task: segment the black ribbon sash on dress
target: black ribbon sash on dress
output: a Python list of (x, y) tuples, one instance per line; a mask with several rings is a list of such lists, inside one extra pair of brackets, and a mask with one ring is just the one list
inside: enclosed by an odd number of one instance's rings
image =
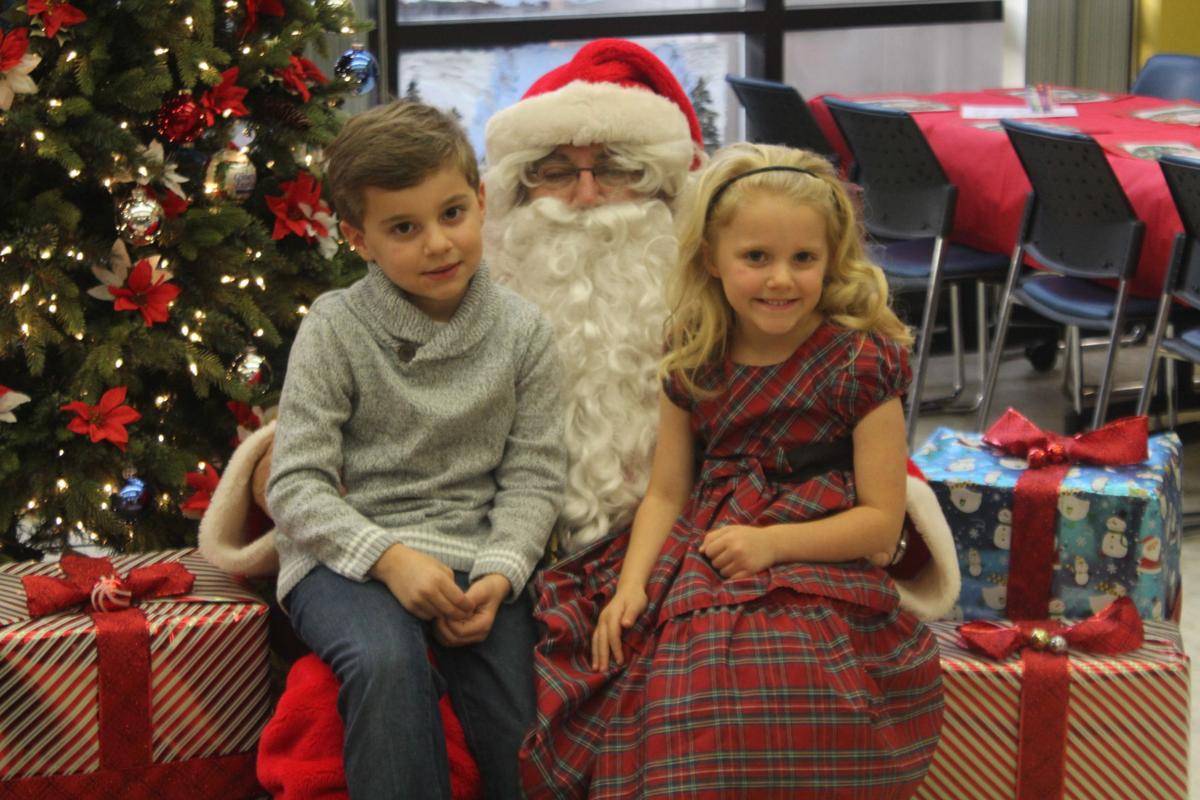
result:
[[(788, 482), (801, 483), (835, 470), (853, 471), (853, 443), (850, 437), (831, 442), (806, 444), (783, 453), (788, 466), (784, 469), (763, 468), (763, 476), (774, 482), (784, 481)], [(748, 460), (759, 461), (756, 457), (752, 459), (738, 454), (721, 457), (709, 457), (703, 460), (707, 464), (718, 464), (724, 462), (736, 462)]]

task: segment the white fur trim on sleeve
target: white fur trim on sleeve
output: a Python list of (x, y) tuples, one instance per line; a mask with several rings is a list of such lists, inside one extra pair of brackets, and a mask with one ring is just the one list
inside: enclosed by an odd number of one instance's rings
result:
[(199, 549), (202, 555), (214, 565), (231, 573), (251, 577), (273, 574), (278, 571), (279, 563), (274, 543), (274, 529), (253, 540), (248, 540), (247, 521), (253, 504), (252, 485), (254, 469), (273, 440), (275, 425), (273, 420), (255, 432), (237, 447), (222, 475), (200, 524), (199, 533)]
[(931, 559), (913, 579), (896, 581), (903, 607), (924, 621), (945, 618), (957, 600), (961, 587), (961, 578), (956, 550), (949, 526), (931, 487), (919, 478), (909, 476), (907, 480), (906, 511), (913, 524), (922, 537), (930, 553)]
[(495, 164), (512, 152), (533, 147), (554, 147), (566, 144), (581, 146), (598, 143), (620, 142), (636, 145), (691, 140), (690, 128), (684, 112), (670, 100), (647, 89), (621, 86), (617, 84), (575, 81), (555, 91), (529, 97), (493, 115), (486, 126), (485, 144), (488, 163)]

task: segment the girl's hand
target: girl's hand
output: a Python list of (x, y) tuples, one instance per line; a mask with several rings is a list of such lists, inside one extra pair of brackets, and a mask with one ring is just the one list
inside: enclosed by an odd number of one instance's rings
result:
[(746, 577), (767, 569), (776, 563), (772, 543), (772, 538), (764, 529), (748, 526), (734, 525), (713, 529), (707, 533), (699, 549), (710, 561), (720, 574), (727, 579)]
[(592, 639), (592, 668), (596, 671), (604, 671), (608, 669), (610, 651), (616, 664), (623, 665), (624, 661), (621, 641), (623, 630), (630, 628), (649, 605), (644, 588), (618, 588), (617, 592), (600, 614)]

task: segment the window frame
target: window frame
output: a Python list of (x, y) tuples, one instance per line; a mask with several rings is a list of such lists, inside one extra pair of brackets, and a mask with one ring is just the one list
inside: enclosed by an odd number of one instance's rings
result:
[(614, 37), (625, 38), (717, 33), (732, 33), (744, 36), (745, 72), (748, 76), (783, 82), (785, 35), (790, 32), (827, 29), (927, 25), (1003, 21), (1003, 0), (968, 0), (788, 8), (785, 0), (746, 0), (747, 8), (614, 15), (564, 15), (557, 17), (516, 17), (489, 19), (432, 20), (397, 23), (395, 0), (377, 0), (383, 10), (383, 24), (370, 35), (372, 50), (378, 54), (384, 90), (392, 97), (399, 97), (398, 74), (392, 62), (394, 53), (409, 53), (418, 51), (508, 47), (556, 41)]

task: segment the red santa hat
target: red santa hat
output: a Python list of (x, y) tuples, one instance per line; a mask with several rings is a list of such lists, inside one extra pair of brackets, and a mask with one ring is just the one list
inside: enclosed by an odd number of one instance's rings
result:
[(492, 165), (514, 151), (535, 147), (554, 147), (566, 144), (579, 146), (611, 142), (647, 144), (692, 140), (698, 149), (704, 147), (700, 125), (689, 98), (671, 71), (650, 50), (623, 39), (600, 39), (583, 46), (571, 61), (549, 72), (534, 82), (520, 101), (490, 118), (486, 130), (486, 153)]

